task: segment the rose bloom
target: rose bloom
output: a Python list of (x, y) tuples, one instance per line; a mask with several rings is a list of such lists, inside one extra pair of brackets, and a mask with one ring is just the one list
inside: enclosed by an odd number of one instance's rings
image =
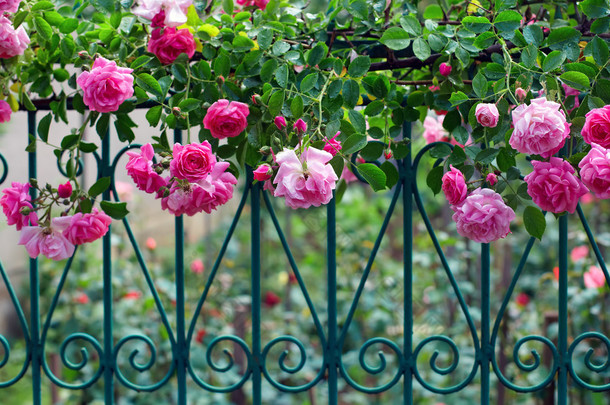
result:
[(477, 188), (458, 206), (451, 206), (454, 211), (452, 219), (456, 222), (458, 233), (463, 236), (480, 243), (488, 243), (506, 237), (510, 232), (510, 223), (515, 217), (514, 211), (508, 206), (504, 202), (501, 196), (493, 190)]
[(105, 112), (110, 112), (117, 111), (119, 107), (122, 103), (133, 95), (133, 87), (134, 77), (131, 75), (132, 69), (118, 67), (114, 61), (110, 61), (102, 57), (98, 57), (95, 61), (90, 72), (85, 71), (80, 74), (77, 79), (77, 83), (83, 91), (83, 101), (92, 111)]
[(494, 186), (498, 182), (497, 177), (495, 173), (488, 173), (488, 175), (486, 177), (486, 181), (490, 186)]
[(439, 116), (435, 118), (431, 116), (427, 116), (425, 119), (423, 124), (424, 128), (423, 136), (427, 144), (435, 142), (449, 142), (449, 136), (447, 132), (442, 125), (445, 116)]
[(63, 234), (72, 245), (79, 245), (92, 242), (102, 237), (108, 232), (112, 219), (103, 212), (99, 212), (95, 207), (90, 214), (77, 213), (72, 216), (67, 216), (55, 218), (56, 223), (61, 225), (64, 229)]
[(268, 307), (272, 308), (281, 303), (281, 298), (276, 294), (270, 291), (267, 291), (264, 296), (263, 303)]
[(535, 170), (523, 178), (528, 185), (527, 192), (532, 198), (534, 203), (544, 210), (555, 213), (561, 213), (565, 211), (572, 213), (575, 211), (579, 198), (588, 191), (584, 184), (575, 175), (575, 171), (568, 161), (553, 156), (548, 162), (538, 161), (531, 161)]
[(593, 143), (592, 148), (584, 158), (579, 162), (580, 176), (582, 181), (588, 189), (594, 193), (597, 198), (604, 199), (610, 198), (610, 150), (604, 148), (597, 144)]
[(162, 11), (164, 11), (165, 17), (164, 24), (169, 27), (176, 27), (186, 23), (187, 19), (187, 9), (192, 4), (192, 0), (137, 0), (137, 6), (131, 11), (134, 15), (142, 17), (149, 20), (153, 20), (154, 17)]
[(79, 292), (73, 299), (74, 302), (80, 304), (87, 304), (91, 301), (90, 300), (87, 294), (83, 292)]
[(444, 62), (439, 65), (439, 71), (441, 75), (445, 77), (449, 76), (452, 70), (452, 66)]
[(442, 189), (448, 202), (452, 205), (457, 205), (463, 202), (466, 198), (468, 193), (465, 178), (461, 171), (450, 165), (450, 170), (443, 175), (442, 180)]
[(11, 21), (6, 16), (0, 16), (0, 58), (11, 58), (18, 55), (22, 55), (29, 44), (30, 40), (23, 26), (18, 27), (17, 30), (14, 29)]
[(200, 259), (195, 259), (191, 262), (190, 267), (191, 271), (196, 274), (200, 274), (204, 272), (205, 267), (203, 261)]
[(342, 146), (340, 142), (335, 139), (340, 135), (340, 131), (338, 131), (331, 139), (327, 139), (325, 144), (323, 150), (330, 153), (334, 156), (342, 149)]
[(157, 248), (157, 244), (156, 240), (152, 237), (148, 237), (145, 242), (145, 245), (147, 249), (151, 250), (151, 251), (156, 249)]
[(571, 259), (573, 262), (577, 262), (587, 257), (587, 256), (589, 252), (589, 248), (585, 245), (581, 245), (573, 248), (570, 254)]
[(10, 106), (6, 101), (2, 100), (0, 100), (0, 123), (2, 123), (9, 122), (11, 117), (12, 111), (11, 107)]
[(234, 185), (237, 184), (237, 179), (229, 172), (225, 170), (231, 165), (227, 162), (218, 162), (210, 173), (202, 180), (197, 183), (191, 183), (181, 186), (178, 182), (174, 182), (170, 190), (170, 195), (161, 200), (162, 209), (167, 210), (176, 216), (184, 214), (191, 216), (203, 211), (209, 214), (219, 206), (224, 204), (232, 198)]
[(70, 182), (71, 181), (69, 181), (64, 184), (60, 184), (57, 189), (57, 191), (58, 197), (63, 198), (69, 198), (72, 194), (72, 186)]
[(497, 108), (495, 104), (491, 103), (481, 103), (476, 106), (475, 112), (475, 116), (478, 123), (485, 127), (491, 128), (496, 127), (499, 119), (499, 113)]
[(585, 287), (590, 289), (595, 288), (600, 288), (606, 286), (606, 281), (604, 273), (599, 267), (595, 266), (590, 266), (588, 271), (583, 274), (583, 279)]
[(273, 171), (270, 165), (265, 163), (263, 163), (258, 166), (256, 170), (253, 171), (253, 176), (255, 180), (260, 181), (264, 181), (268, 180), (272, 177)]
[(32, 212), (27, 215), (23, 215), (20, 211), (24, 208), (33, 208), (29, 191), (30, 187), (29, 183), (22, 184), (18, 182), (12, 182), (10, 187), (8, 187), (2, 190), (2, 197), (0, 197), (0, 205), (7, 218), (7, 225), (15, 225), (18, 231), (22, 229), (22, 227), (29, 225), (30, 221), (31, 221), (33, 225), (37, 225), (37, 215), (35, 211)]
[(519, 306), (523, 307), (527, 306), (530, 302), (530, 298), (528, 294), (522, 292), (520, 293), (519, 293), (515, 299), (515, 301)]
[(148, 43), (148, 51), (156, 55), (162, 64), (166, 65), (174, 62), (181, 53), (185, 53), (191, 59), (195, 53), (196, 45), (193, 36), (188, 29), (164, 28), (154, 30)]
[(179, 143), (174, 144), (172, 153), (173, 157), (170, 164), (170, 171), (171, 175), (179, 179), (187, 180), (193, 184), (205, 178), (212, 170), (216, 162), (216, 156), (213, 154), (211, 145), (206, 140), (199, 144), (189, 144), (184, 146)]
[(560, 105), (545, 98), (538, 98), (532, 100), (530, 105), (521, 104), (512, 111), (514, 130), (509, 141), (510, 145), (519, 152), (527, 154), (536, 154), (546, 158), (550, 157), (561, 149), (565, 143), (565, 139), (569, 137), (570, 128), (570, 124), (566, 122), (566, 118), (564, 112), (560, 110)]
[(152, 159), (154, 155), (154, 151), (152, 145), (148, 143), (142, 146), (139, 153), (132, 151), (128, 151), (129, 160), (126, 166), (127, 172), (131, 177), (139, 189), (148, 193), (157, 193), (161, 187), (167, 186), (167, 181), (154, 171)]
[(249, 108), (247, 104), (235, 101), (230, 102), (225, 99), (221, 99), (212, 104), (207, 111), (203, 121), (204, 127), (210, 131), (213, 137), (219, 139), (223, 139), (229, 137), (235, 137), (241, 134), (247, 128), (247, 117), (249, 114)]
[(601, 108), (594, 109), (588, 112), (585, 117), (585, 123), (581, 132), (584, 140), (591, 145), (595, 143), (606, 149), (610, 149), (610, 104)]
[(312, 205), (317, 206), (328, 203), (332, 197), (332, 192), (335, 188), (338, 178), (329, 162), (333, 158), (329, 152), (309, 147), (298, 157), (293, 149), (285, 149), (276, 155), (276, 160), (279, 165), (279, 169), (273, 183), (277, 185), (273, 195), (277, 197), (285, 197), (286, 205), (294, 209), (299, 208), (307, 208)]
[(20, 2), (20, 0), (0, 0), (0, 12), (5, 12), (14, 13), (18, 10)]
[(39, 254), (43, 254), (47, 258), (58, 261), (68, 258), (74, 253), (75, 247), (63, 234), (69, 223), (57, 221), (61, 218), (53, 218), (51, 221), (51, 226), (47, 228), (36, 226), (26, 226), (22, 228), (20, 238), (18, 244), (25, 246), (26, 250), (31, 258), (36, 258)]

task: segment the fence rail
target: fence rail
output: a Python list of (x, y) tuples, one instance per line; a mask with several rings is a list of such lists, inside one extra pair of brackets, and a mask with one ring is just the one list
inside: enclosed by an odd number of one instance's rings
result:
[[(32, 403), (40, 405), (43, 380), (48, 380), (58, 387), (80, 391), (99, 383), (103, 384), (106, 404), (115, 404), (117, 383), (135, 391), (154, 391), (168, 384), (175, 384), (177, 404), (186, 404), (190, 380), (204, 391), (227, 393), (248, 387), (254, 404), (263, 404), (262, 387), (264, 380), (279, 391), (296, 392), (306, 391), (323, 382), (327, 384), (329, 404), (340, 404), (340, 380), (359, 391), (372, 394), (382, 393), (401, 385), (403, 404), (413, 404), (414, 380), (426, 390), (440, 394), (456, 393), (479, 380), (481, 404), (490, 403), (491, 376), (495, 375), (499, 384), (520, 393), (537, 392), (555, 386), (556, 403), (567, 405), (569, 383), (593, 391), (610, 391), (610, 384), (592, 385), (577, 374), (573, 366), (576, 347), (585, 340), (598, 340), (610, 354), (610, 340), (604, 331), (586, 331), (571, 337), (568, 332), (568, 215), (558, 218), (559, 247), (558, 330), (556, 342), (545, 336), (533, 335), (518, 339), (513, 352), (513, 361), (520, 370), (527, 373), (542, 370), (541, 356), (535, 350), (531, 351), (531, 362), (522, 362), (518, 350), (532, 342), (538, 342), (548, 348), (552, 361), (542, 379), (529, 386), (518, 385), (503, 374), (498, 362), (498, 336), (503, 318), (535, 242), (534, 237), (528, 241), (495, 318), (491, 314), (491, 247), (487, 243), (480, 246), (481, 321), (478, 325), (451, 269), (427, 213), (415, 179), (422, 157), (435, 145), (431, 144), (397, 162), (400, 179), (392, 191), (390, 203), (347, 314), (339, 312), (337, 305), (337, 226), (334, 199), (327, 206), (326, 236), (327, 256), (327, 305), (325, 314), (318, 314), (267, 193), (248, 171), (242, 198), (191, 319), (187, 318), (185, 310), (185, 293), (184, 226), (182, 217), (175, 218), (175, 301), (176, 325), (172, 326), (144, 257), (138, 246), (128, 218), (122, 220), (163, 325), (167, 330), (172, 359), (171, 366), (161, 381), (148, 385), (131, 380), (119, 365), (127, 343), (138, 341), (148, 348), (148, 360), (142, 364), (138, 359), (142, 354), (135, 350), (128, 354), (128, 363), (136, 372), (145, 372), (154, 367), (157, 349), (154, 342), (145, 335), (135, 334), (114, 338), (113, 285), (113, 262), (110, 231), (103, 239), (103, 333), (101, 337), (79, 332), (65, 337), (58, 351), (64, 366), (73, 370), (82, 370), (94, 355), (99, 359), (99, 366), (89, 379), (76, 383), (64, 381), (54, 373), (45, 354), (47, 338), (74, 256), (67, 261), (49, 309), (40, 309), (40, 273), (45, 271), (43, 262), (35, 259), (29, 261), (29, 321), (5, 270), (0, 261), (0, 273), (16, 311), (26, 344), (26, 359), (17, 375), (0, 383), (0, 388), (11, 386), (31, 373)], [(234, 383), (219, 387), (203, 380), (193, 368), (191, 350), (198, 316), (209, 296), (212, 284), (246, 205), (250, 205), (251, 255), (250, 261), (251, 337), (249, 342), (234, 334), (216, 337), (207, 347), (206, 360), (214, 371), (224, 373), (237, 367), (232, 353), (225, 352), (226, 363), (219, 364), (211, 354), (222, 343), (230, 342), (245, 353), (245, 369)], [(301, 385), (290, 386), (275, 378), (269, 370), (271, 349), (292, 344), (300, 355), (295, 365), (288, 364), (286, 350), (276, 361), (282, 373), (299, 374), (308, 360), (308, 349), (297, 336), (279, 336), (268, 342), (262, 341), (261, 300), (261, 216), (270, 217), (311, 315), (323, 352), (323, 361), (315, 376)], [(342, 357), (347, 334), (361, 299), (367, 293), (365, 287), (385, 233), (398, 205), (402, 205), (404, 317), (402, 341), (395, 341), (385, 337), (370, 337), (359, 350), (359, 366), (370, 375), (389, 373), (389, 379), (379, 386), (363, 386), (351, 377)], [(414, 324), (413, 313), (413, 225), (420, 220), (424, 223), (464, 317), (471, 337), (475, 360), (465, 378), (451, 386), (439, 386), (426, 379), (428, 371), (442, 376), (453, 374), (460, 362), (460, 348), (448, 335), (431, 335), (418, 342), (413, 339)], [(132, 145), (111, 156), (111, 135), (101, 141), (101, 154), (96, 154), (98, 177), (115, 176), (119, 160)], [(424, 373), (417, 361), (420, 355), (434, 344), (446, 345), (452, 354), (449, 365), (439, 365), (439, 350), (434, 351), (428, 362), (429, 369)], [(602, 256), (582, 209), (578, 207), (577, 213), (608, 283), (610, 276)], [(602, 363), (594, 360), (593, 349), (589, 349), (583, 360), (586, 368), (595, 374), (607, 373), (610, 365), (608, 354)], [(67, 346), (80, 342), (90, 344), (96, 353), (82, 349), (80, 362), (71, 361), (67, 353)], [(0, 344), (4, 352), (0, 360), (0, 370), (8, 363), (11, 350), (8, 339), (0, 335)], [(28, 153), (29, 177), (36, 178), (38, 157), (35, 151)], [(28, 112), (28, 132), (34, 134), (37, 126), (36, 112)], [(102, 195), (105, 200), (119, 200), (114, 180), (111, 189)], [(369, 351), (380, 346), (377, 364), (370, 364), (366, 356)], [(388, 352), (397, 358), (397, 367), (391, 371), (387, 364)], [(6, 180), (9, 168), (6, 159), (2, 157), (2, 181)], [(405, 137), (410, 136), (410, 123), (403, 127)], [(174, 133), (175, 141), (180, 143), (182, 134), (179, 130)]]

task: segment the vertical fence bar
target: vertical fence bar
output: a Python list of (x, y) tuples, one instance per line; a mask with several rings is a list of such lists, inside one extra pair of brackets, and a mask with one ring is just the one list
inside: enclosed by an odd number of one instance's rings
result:
[(490, 398), (490, 360), (493, 355), (490, 340), (490, 245), (484, 242), (481, 246), (481, 349), (480, 353), (481, 371), (481, 394), (480, 403), (483, 405), (489, 404)]
[(338, 404), (338, 365), (337, 361), (339, 356), (337, 344), (337, 298), (336, 293), (337, 287), (336, 272), (337, 268), (336, 261), (336, 204), (333, 190), (333, 197), (327, 206), (327, 290), (328, 300), (327, 304), (328, 320), (328, 347), (326, 348), (328, 361), (328, 384), (329, 404), (334, 405)]
[[(110, 405), (114, 403), (114, 370), (115, 366), (113, 357), (113, 348), (114, 344), (113, 333), (113, 304), (112, 271), (111, 236), (112, 230), (110, 225), (108, 231), (103, 238), (103, 304), (104, 308), (103, 319), (104, 353), (104, 390), (105, 404)], [(111, 176), (110, 169), (110, 133), (108, 130), (102, 141), (102, 177)], [(102, 194), (102, 199), (108, 201), (111, 199), (110, 192), (110, 188)]]
[[(38, 265), (38, 259), (29, 259), (29, 265), (30, 287), (30, 300), (31, 342), (32, 392), (33, 396), (32, 403), (35, 405), (41, 405), (41, 380), (42, 348), (40, 345), (40, 303), (39, 305), (40, 291)], [(28, 152), (28, 179), (37, 178), (37, 158), (36, 151)], [(36, 137), (36, 112), (32, 111), (28, 111), (28, 133)], [(36, 189), (30, 188), (29, 193), (33, 202), (38, 197)]]
[[(175, 216), (175, 272), (176, 294), (176, 312), (177, 316), (176, 327), (176, 343), (177, 347), (174, 353), (174, 359), (176, 363), (178, 393), (178, 405), (187, 405), (187, 368), (188, 354), (186, 345), (185, 324), (185, 285), (184, 262), (184, 228), (183, 215)], [(174, 132), (174, 142), (178, 143), (182, 143), (182, 131), (177, 128)]]
[(568, 369), (569, 365), (568, 346), (568, 293), (567, 295), (568, 284), (568, 215), (564, 215), (559, 218), (559, 291), (558, 314), (558, 340), (559, 364), (557, 384), (557, 401), (558, 405), (567, 405), (568, 401)]
[[(251, 262), (252, 308), (252, 353), (253, 359), (252, 366), (253, 368), (252, 373), (253, 401), (254, 405), (262, 405), (262, 373), (261, 338), (261, 240), (260, 217), (260, 188), (261, 182), (258, 182), (251, 186), (251, 208), (252, 212), (251, 223)], [(248, 185), (254, 181), (252, 168), (248, 167), (246, 181)]]
[[(402, 167), (403, 219), (403, 282), (404, 300), (403, 304), (404, 316), (403, 348), (405, 359), (405, 370), (403, 386), (403, 404), (410, 405), (413, 403), (413, 368), (414, 366), (412, 357), (413, 345), (413, 255), (412, 247), (413, 237), (413, 212), (412, 208), (413, 198), (413, 185), (412, 172), (411, 149), (408, 154), (401, 162)], [(411, 139), (411, 122), (403, 124), (403, 138)]]

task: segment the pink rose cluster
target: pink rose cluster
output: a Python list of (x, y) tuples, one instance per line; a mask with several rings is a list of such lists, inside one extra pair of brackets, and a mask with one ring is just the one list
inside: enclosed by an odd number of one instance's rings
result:
[(331, 153), (308, 146), (301, 154), (297, 155), (296, 151), (291, 149), (285, 149), (278, 153), (276, 158), (279, 168), (273, 182), (275, 188), (273, 192), (275, 197), (285, 197), (286, 205), (292, 208), (307, 208), (313, 205), (317, 207), (323, 204), (327, 204), (332, 198), (338, 177), (329, 163), (333, 156)]
[(77, 83), (83, 91), (83, 98), (84, 104), (88, 106), (90, 110), (101, 112), (112, 112), (117, 111), (120, 105), (126, 100), (132, 96), (134, 92), (133, 87), (134, 78), (131, 74), (133, 70), (129, 68), (124, 68), (118, 67), (114, 61), (110, 61), (102, 57), (98, 57), (93, 64), (91, 71), (85, 71), (80, 74), (77, 79)]
[(248, 124), (247, 117), (249, 114), (249, 108), (247, 104), (235, 101), (231, 101), (224, 99), (220, 99), (211, 105), (207, 111), (203, 121), (204, 128), (209, 129), (213, 138), (222, 139), (229, 137), (235, 137), (241, 134), (246, 128)]
[[(11, 21), (6, 15), (0, 15), (0, 58), (11, 58), (18, 55), (22, 55), (29, 44), (30, 40), (23, 26), (20, 26), (15, 30)], [(0, 4), (5, 7), (12, 9), (14, 8), (14, 2), (8, 1), (0, 3)], [(5, 9), (1, 11), (9, 11), (11, 10)], [(19, 1), (17, 1), (17, 6), (18, 8)]]
[(177, 27), (186, 23), (187, 21), (187, 8), (194, 2), (191, 0), (137, 0), (136, 7), (133, 8), (132, 13), (137, 16), (153, 21), (161, 12), (163, 17), (163, 24), (168, 27)]
[[(139, 153), (132, 151), (127, 152), (129, 159), (126, 165), (127, 172), (131, 177), (138, 188), (161, 199), (162, 209), (167, 210), (176, 216), (184, 214), (191, 216), (203, 211), (209, 213), (232, 198), (233, 194), (233, 188), (237, 181), (234, 175), (227, 171), (230, 164), (226, 162), (218, 162), (208, 141), (184, 145), (178, 143), (174, 144), (171, 155), (164, 157), (161, 163), (153, 164), (154, 152), (153, 147), (149, 144), (142, 145)], [(163, 178), (160, 173), (169, 168), (170, 176)]]
[[(18, 244), (23, 245), (31, 258), (35, 258), (40, 254), (53, 260), (64, 260), (73, 254), (76, 245), (93, 242), (106, 234), (112, 221), (110, 217), (94, 208), (91, 213), (79, 213), (52, 218), (48, 224), (39, 224), (37, 214), (33, 207), (29, 193), (30, 185), (13, 182), (11, 186), (1, 191), (3, 195), (0, 199), (0, 203), (9, 225), (15, 225), (16, 229), (21, 232)], [(65, 194), (67, 189), (65, 184), (62, 189)]]
[(506, 237), (510, 232), (510, 223), (515, 217), (514, 210), (505, 204), (501, 196), (493, 190), (478, 188), (469, 194), (464, 176), (458, 169), (450, 165), (450, 170), (442, 177), (442, 189), (454, 213), (452, 217), (457, 226), (458, 233), (478, 243), (488, 243)]
[(187, 28), (176, 30), (176, 28), (166, 27), (168, 28), (158, 28), (154, 30), (148, 43), (148, 51), (156, 55), (160, 62), (165, 65), (173, 63), (181, 53), (185, 53), (191, 59), (195, 53), (196, 45), (193, 36)]

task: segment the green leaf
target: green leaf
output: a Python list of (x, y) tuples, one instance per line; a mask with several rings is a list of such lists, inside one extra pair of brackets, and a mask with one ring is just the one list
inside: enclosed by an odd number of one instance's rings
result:
[(34, 25), (36, 30), (41, 38), (47, 41), (50, 41), (53, 34), (53, 32), (52, 28), (47, 21), (45, 21), (42, 17), (38, 16), (37, 15), (34, 19)]
[(136, 83), (146, 91), (153, 94), (158, 98), (163, 97), (163, 92), (161, 87), (158, 81), (154, 77), (147, 73), (141, 73), (136, 76)]
[(589, 90), (590, 86), (589, 77), (582, 73), (575, 71), (570, 71), (564, 73), (559, 77), (561, 81), (570, 86), (578, 90), (584, 91)]
[(270, 82), (272, 78), (278, 67), (278, 62), (274, 59), (270, 59), (265, 62), (261, 68), (260, 75), (262, 81), (266, 83)]
[(303, 113), (303, 109), (304, 105), (302, 97), (300, 95), (296, 95), (292, 100), (290, 106), (291, 112), (294, 118), (299, 118), (301, 117)]
[(258, 43), (260, 48), (264, 50), (266, 50), (270, 47), (273, 40), (273, 32), (271, 29), (265, 28), (260, 31), (257, 38)]
[(289, 73), (288, 70), (288, 66), (285, 64), (279, 67), (275, 72), (275, 78), (279, 86), (283, 88), (286, 88), (288, 81), (288, 77)]
[(422, 38), (418, 38), (414, 40), (412, 48), (415, 56), (422, 61), (423, 61), (430, 57), (431, 53), (431, 51), (430, 47), (426, 41)]
[(223, 0), (222, 3), (222, 7), (225, 13), (230, 16), (233, 15), (234, 8), (234, 4), (233, 0)]
[(349, 155), (359, 151), (364, 148), (367, 144), (367, 139), (365, 135), (359, 133), (355, 133), (348, 137), (343, 143), (341, 152), (346, 155)]
[(597, 36), (595, 36), (584, 49), (585, 55), (591, 55), (594, 59), (597, 64), (601, 66), (605, 65), (607, 61), (610, 54), (608, 44), (604, 40)]
[(201, 100), (194, 98), (188, 98), (181, 101), (178, 106), (181, 110), (183, 112), (189, 112), (201, 107)]
[(588, 17), (592, 19), (596, 19), (604, 17), (610, 15), (610, 6), (607, 0), (585, 0), (581, 2), (580, 1), (579, 6), (580, 10)]
[(129, 212), (126, 207), (127, 204), (125, 202), (119, 203), (115, 203), (107, 201), (101, 201), (100, 206), (103, 211), (113, 219), (120, 220), (124, 218)]
[(443, 19), (444, 16), (442, 8), (437, 4), (430, 4), (425, 7), (425, 8), (423, 16), (424, 19), (439, 19), (437, 20)]
[(412, 14), (408, 14), (401, 17), (400, 20), (400, 24), (405, 31), (414, 36), (418, 36), (422, 35), (422, 28), (420, 23), (418, 19)]
[(499, 153), (500, 151), (501, 150), (492, 148), (488, 148), (483, 150), (476, 155), (475, 160), (477, 162), (484, 164), (490, 164), (496, 157)]
[(348, 116), (350, 121), (356, 130), (357, 132), (364, 133), (366, 132), (366, 121), (361, 112), (356, 110), (349, 110), (348, 112)]
[(374, 191), (378, 191), (386, 189), (386, 175), (380, 168), (373, 164), (367, 163), (362, 163), (356, 167), (358, 171), (366, 181), (370, 184)]
[(530, 68), (534, 66), (536, 62), (536, 60), (538, 53), (538, 49), (535, 45), (531, 44), (528, 45), (528, 46), (524, 48), (521, 54), (521, 62), (525, 67)]
[(280, 40), (274, 43), (272, 48), (272, 52), (275, 56), (279, 56), (284, 54), (290, 50), (290, 44), (284, 41)]
[(537, 25), (528, 25), (523, 28), (523, 35), (526, 41), (530, 44), (532, 44), (537, 47), (541, 44), (544, 39), (544, 34), (541, 27)]
[(530, 235), (540, 240), (545, 232), (546, 226), (546, 220), (544, 214), (537, 207), (529, 206), (524, 209), (523, 220), (524, 224), (527, 231)]
[(315, 72), (308, 75), (301, 81), (300, 88), (301, 92), (306, 93), (312, 89), (313, 89), (316, 84), (317, 84), (318, 78), (318, 74), (319, 73)]
[(551, 49), (556, 50), (561, 50), (567, 46), (571, 44), (577, 44), (581, 36), (581, 33), (573, 28), (569, 27), (562, 27), (555, 29), (551, 30), (547, 39), (547, 44)]
[(96, 126), (96, 133), (97, 131), (99, 137), (102, 139), (106, 136), (108, 130), (109, 124), (110, 114), (108, 113), (103, 113), (98, 120)]
[(145, 65), (153, 59), (153, 57), (149, 55), (142, 55), (137, 58), (131, 63), (130, 68), (135, 70)]
[(508, 32), (513, 31), (519, 27), (523, 18), (519, 12), (512, 10), (505, 10), (496, 15), (494, 21), (494, 25), (499, 31), (503, 31)]
[(400, 178), (399, 173), (396, 167), (391, 161), (386, 161), (381, 164), (381, 171), (382, 169), (386, 176), (386, 187), (391, 188), (396, 185)]
[(452, 106), (456, 106), (465, 102), (469, 100), (468, 96), (464, 93), (460, 91), (452, 93), (449, 100)]
[(39, 136), (42, 141), (47, 142), (48, 140), (48, 135), (50, 126), (52, 119), (52, 115), (53, 114), (49, 113), (43, 117), (39, 122), (37, 130)]
[(343, 88), (342, 92), (345, 106), (349, 108), (354, 108), (357, 104), (360, 94), (360, 89), (358, 83), (353, 80), (348, 80), (343, 84)]
[(466, 16), (462, 21), (462, 25), (468, 30), (475, 33), (482, 33), (488, 30), (491, 26), (490, 21), (486, 17)]
[(79, 139), (79, 135), (73, 134), (74, 135), (69, 135), (64, 137), (61, 142), (61, 147), (64, 151), (71, 148), (77, 144)]
[(385, 107), (383, 102), (380, 100), (375, 100), (368, 104), (364, 111), (364, 114), (368, 116), (375, 116), (379, 114), (383, 111)]
[(109, 177), (103, 177), (98, 180), (89, 188), (88, 193), (88, 194), (90, 198), (94, 198), (102, 193), (107, 190), (111, 183), (111, 178)]
[(318, 42), (309, 52), (307, 56), (307, 62), (311, 67), (318, 65), (326, 55), (328, 50), (327, 46), (322, 42)]
[(565, 52), (555, 50), (555, 51), (550, 52), (544, 60), (542, 68), (544, 72), (549, 72), (553, 70), (558, 69), (562, 65), (566, 58)]
[(240, 35), (236, 35), (233, 40), (232, 43), (233, 47), (235, 51), (248, 51), (252, 48), (254, 47), (254, 41), (253, 41), (249, 38), (245, 36)]
[(385, 31), (380, 40), (380, 42), (389, 48), (393, 50), (400, 50), (404, 49), (408, 47), (410, 43), (409, 34), (403, 29), (399, 27), (391, 27)]
[(269, 100), (269, 112), (271, 116), (275, 116), (279, 115), (283, 106), (285, 97), (285, 91), (283, 90), (282, 90), (274, 92)]
[(441, 190), (442, 184), (442, 179), (444, 172), (443, 166), (437, 166), (432, 169), (428, 174), (426, 180), (428, 187), (432, 190), (434, 194), (438, 194)]
[(34, 3), (31, 8), (31, 11), (48, 10), (52, 9), (56, 6), (51, 2), (47, 1), (41, 1)]
[(484, 98), (486, 96), (487, 92), (487, 81), (484, 75), (479, 71), (475, 76), (473, 79), (472, 83), (473, 89), (474, 90), (476, 95), (480, 98)]
[(514, 157), (510, 154), (506, 148), (501, 148), (499, 153), (496, 157), (496, 161), (500, 170), (506, 172), (511, 168), (516, 166), (516, 162)]
[(348, 74), (353, 77), (359, 77), (365, 75), (368, 71), (371, 65), (370, 56), (358, 56), (351, 62), (348, 68)]

